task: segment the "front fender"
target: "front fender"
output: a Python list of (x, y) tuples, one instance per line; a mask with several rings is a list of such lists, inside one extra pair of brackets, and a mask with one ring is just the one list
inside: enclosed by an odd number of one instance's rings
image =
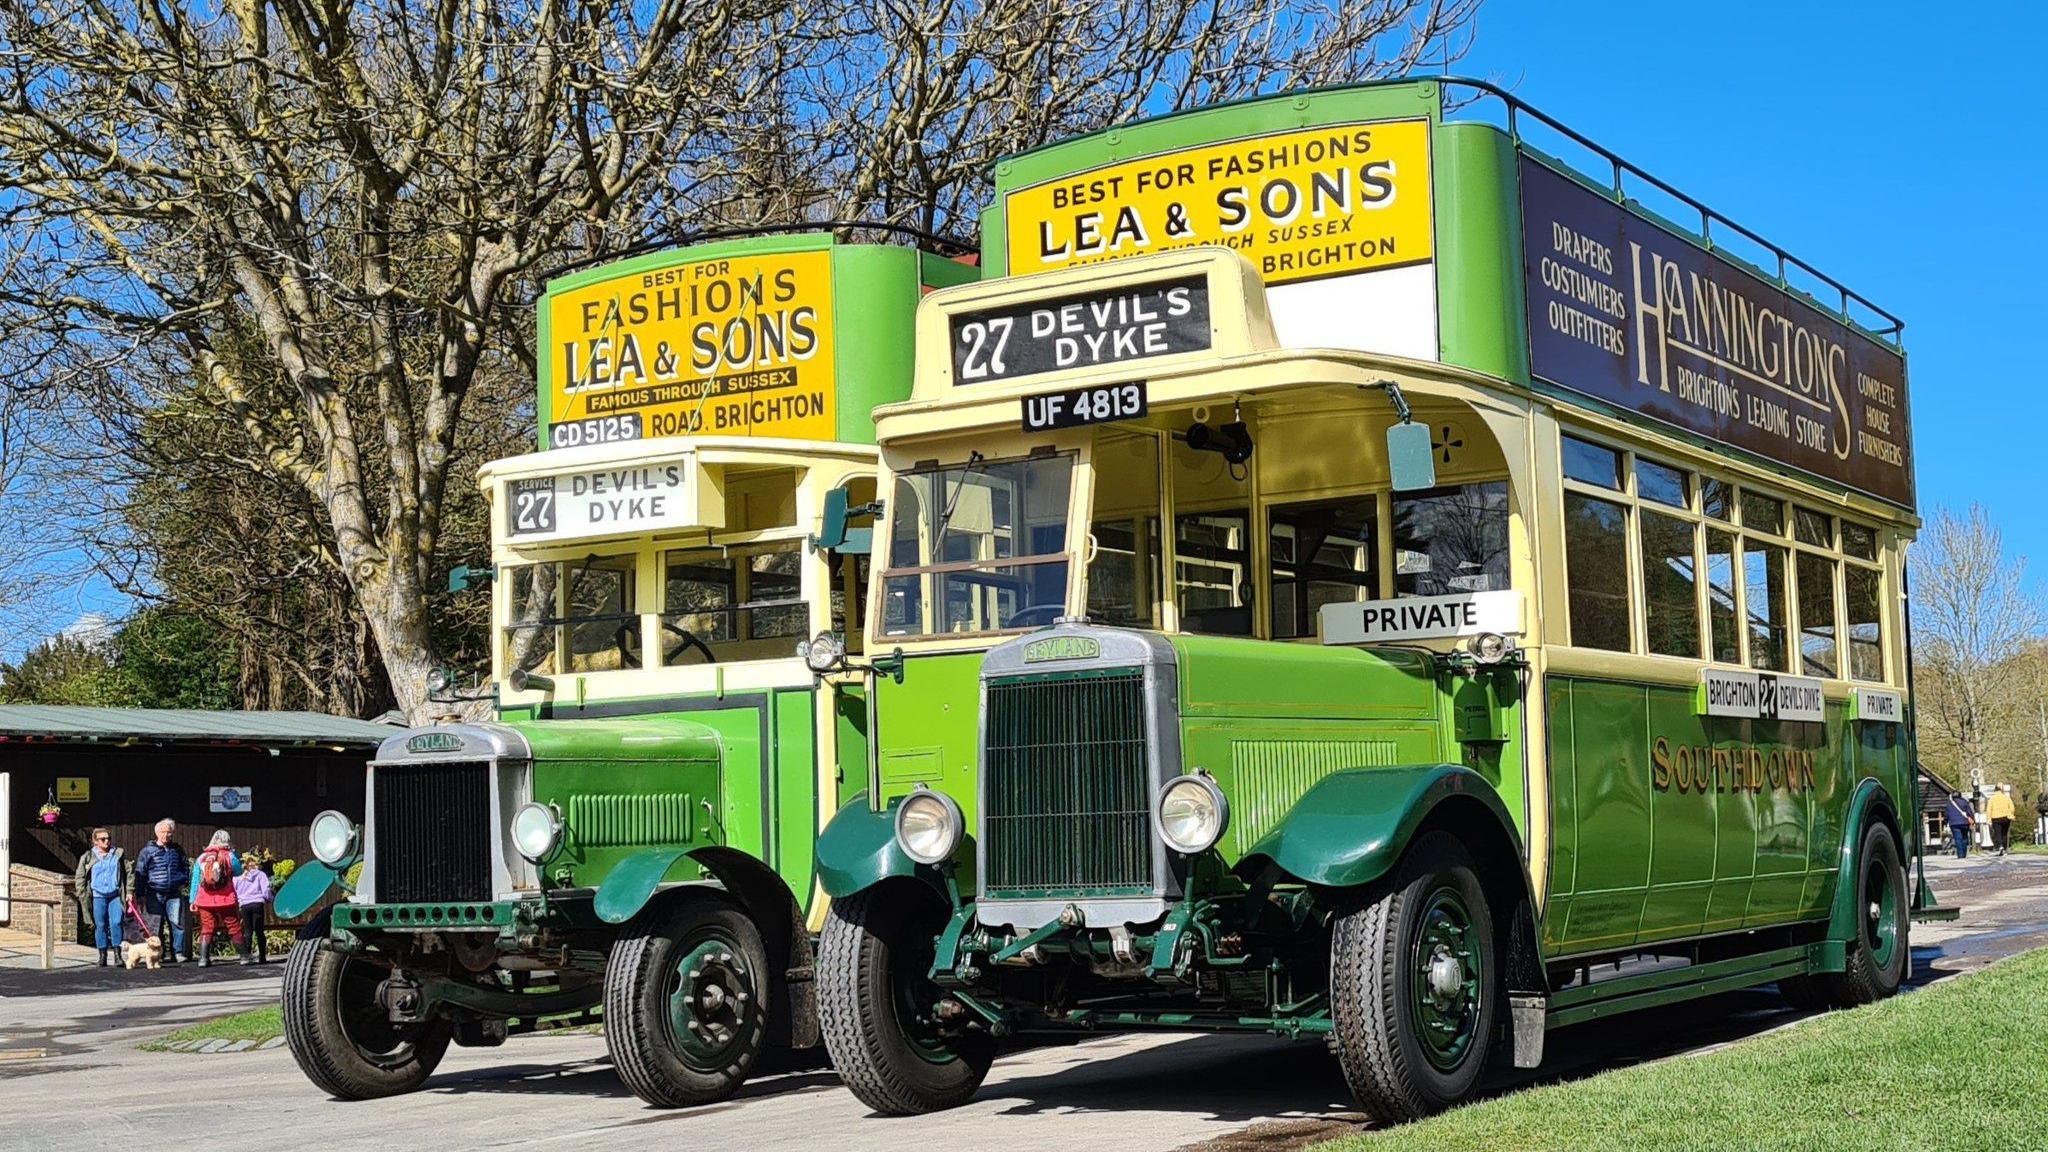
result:
[(895, 837), (895, 810), (902, 798), (892, 801), (883, 812), (872, 811), (864, 795), (856, 797), (841, 808), (818, 837), (815, 850), (816, 870), (821, 885), (828, 896), (837, 899), (852, 895), (891, 877), (918, 877), (943, 895), (946, 891), (945, 883), (934, 868), (918, 864), (903, 852)]
[(1351, 887), (1371, 882), (1387, 872), (1399, 858), (1415, 831), (1438, 805), (1463, 795), (1475, 798), (1494, 814), (1519, 856), (1521, 844), (1508, 810), (1491, 783), (1473, 769), (1456, 763), (1351, 769), (1330, 775), (1311, 787), (1273, 830), (1260, 839), (1240, 864), (1240, 871), (1255, 871), (1268, 862), (1304, 882), (1332, 887)]
[[(1887, 789), (1875, 778), (1866, 777), (1859, 781), (1850, 798), (1845, 814), (1834, 897), (1831, 905), (1828, 939), (1837, 942), (1855, 939), (1862, 930), (1859, 912), (1856, 907), (1857, 865), (1856, 855), (1868, 827), (1872, 821), (1885, 822), (1884, 812), (1896, 815), (1896, 808)], [(1900, 859), (1910, 875), (1911, 862), (1907, 857), (1907, 845), (1898, 843)]]
[(685, 847), (666, 847), (647, 850), (626, 858), (608, 872), (594, 896), (593, 907), (599, 919), (608, 924), (620, 924), (632, 919), (649, 901), (670, 869), (690, 850)]
[(280, 920), (295, 919), (320, 901), (345, 873), (346, 868), (336, 868), (313, 858), (296, 867), (273, 894), (273, 914)]

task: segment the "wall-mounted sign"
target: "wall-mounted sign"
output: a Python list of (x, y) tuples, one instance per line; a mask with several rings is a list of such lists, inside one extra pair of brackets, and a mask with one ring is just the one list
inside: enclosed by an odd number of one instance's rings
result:
[(559, 448), (645, 437), (684, 435), (757, 436), (833, 439), (833, 302), (830, 252), (816, 251), (719, 258), (626, 274), (553, 294), (546, 300), (547, 346), (541, 349), (550, 400), (550, 446)]
[(1040, 374), (1205, 350), (1211, 346), (1208, 286), (1203, 275), (1156, 283), (1125, 286), (1054, 299), (957, 314), (949, 320), (955, 385), (985, 384)]
[(662, 529), (722, 526), (723, 505), (703, 497), (700, 469), (685, 460), (643, 465), (632, 465), (507, 480), (505, 488), (508, 539), (517, 544)]
[(1915, 505), (1904, 356), (1795, 296), (1524, 155), (1521, 164), (1524, 258), (1532, 375), (1543, 380), (1903, 506)]
[(86, 777), (58, 777), (56, 781), (56, 799), (58, 803), (90, 803), (90, 780)]
[(1279, 339), (1285, 345), (1351, 348), (1431, 360), (1438, 358), (1429, 122), (1422, 118), (1283, 130), (1122, 160), (1011, 191), (1004, 196), (1008, 272), (1014, 276), (1199, 245), (1222, 245), (1237, 249), (1253, 263), (1270, 289), (1269, 302)]
[(1822, 682), (1818, 679), (1734, 670), (1708, 668), (1702, 670), (1696, 705), (1698, 714), (1721, 717), (1817, 722), (1825, 719), (1825, 701)]
[(1511, 589), (1460, 594), (1325, 604), (1320, 610), (1322, 642), (1330, 645), (1353, 644), (1470, 636), (1485, 633), (1517, 635), (1525, 631), (1522, 594)]
[(1864, 687), (1858, 687), (1853, 690), (1851, 718), (1871, 722), (1896, 724), (1904, 722), (1904, 698), (1902, 693), (1892, 690)]
[(209, 811), (213, 813), (246, 813), (252, 810), (252, 789), (247, 786), (215, 786), (209, 788)]

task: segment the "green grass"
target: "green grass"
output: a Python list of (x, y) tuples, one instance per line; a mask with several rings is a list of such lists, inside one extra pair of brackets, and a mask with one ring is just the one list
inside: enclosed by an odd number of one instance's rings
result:
[[(1834, 1012), (1709, 1054), (1674, 1058), (1487, 1100), (1422, 1122), (1324, 1145), (1320, 1152), (1411, 1152), (1491, 1150), (1794, 1149), (2038, 1148), (2048, 1093), (2048, 950), (2038, 950), (1904, 996), (1852, 1011)], [(1568, 1028), (1550, 1035), (1551, 1046), (1571, 1044)]]
[(199, 1022), (145, 1043), (142, 1047), (146, 1050), (159, 1051), (174, 1043), (217, 1039), (261, 1041), (282, 1034), (281, 1009), (277, 1004)]

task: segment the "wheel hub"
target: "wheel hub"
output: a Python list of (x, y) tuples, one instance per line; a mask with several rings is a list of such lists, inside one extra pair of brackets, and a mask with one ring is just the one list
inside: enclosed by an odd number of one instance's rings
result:
[(1461, 1065), (1476, 1043), (1482, 993), (1482, 960), (1471, 914), (1456, 890), (1447, 888), (1436, 891), (1424, 901), (1417, 921), (1410, 998), (1411, 1016), (1422, 1051), (1435, 1067), (1448, 1071)]
[(713, 937), (697, 944), (676, 962), (668, 1000), (672, 1038), (688, 1063), (715, 1066), (750, 1025), (752, 976), (740, 951), (729, 941)]

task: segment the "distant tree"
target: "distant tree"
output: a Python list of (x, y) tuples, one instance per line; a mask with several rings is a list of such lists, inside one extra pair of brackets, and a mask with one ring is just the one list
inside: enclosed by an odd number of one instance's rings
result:
[(0, 663), (0, 703), (108, 706), (126, 703), (127, 694), (109, 645), (80, 637), (58, 634), (30, 648), (16, 664)]
[(145, 608), (123, 623), (111, 641), (111, 654), (122, 703), (142, 707), (208, 709), (233, 709), (241, 704), (237, 691), (237, 660), (234, 645), (213, 626), (193, 615), (159, 605)]
[(2048, 619), (2040, 593), (2026, 583), (2024, 558), (2006, 556), (2000, 532), (1981, 505), (1973, 505), (1961, 517), (1946, 508), (1936, 510), (1914, 548), (1912, 558), (1912, 602), (1921, 739), (1933, 755), (1954, 764), (1958, 786), (2024, 779), (2022, 766), (1992, 753), (2013, 746), (2014, 732), (2033, 721), (2032, 709), (2021, 707), (2035, 686), (2024, 654), (2038, 640)]

